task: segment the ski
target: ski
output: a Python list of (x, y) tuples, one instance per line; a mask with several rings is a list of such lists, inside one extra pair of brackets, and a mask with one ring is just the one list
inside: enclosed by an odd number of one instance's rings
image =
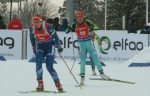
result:
[[(89, 75), (84, 75), (87, 76), (99, 76), (96, 74), (91, 74)], [(78, 76), (81, 76), (79, 73)]]
[(130, 84), (135, 84), (135, 82), (126, 81), (115, 79), (108, 79), (108, 80), (100, 78), (88, 78), (91, 80), (95, 80), (108, 81), (117, 82)]
[(65, 93), (66, 91), (59, 92), (55, 91), (42, 90), (35, 90), (31, 91), (19, 91), (19, 93)]
[(96, 74), (91, 74), (91, 76), (99, 76)]
[(75, 85), (75, 87), (83, 87), (88, 85), (85, 84), (83, 85)]

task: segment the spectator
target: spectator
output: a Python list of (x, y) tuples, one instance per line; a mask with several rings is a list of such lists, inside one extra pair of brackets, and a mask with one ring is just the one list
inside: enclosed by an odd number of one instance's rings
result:
[(48, 20), (46, 18), (46, 16), (42, 16), (42, 20), (44, 21)]
[(55, 17), (53, 23), (52, 27), (57, 31), (58, 31), (58, 29), (60, 26), (59, 22), (59, 18), (57, 17)]
[(6, 26), (3, 21), (3, 17), (1, 15), (0, 18), (0, 29), (6, 29)]
[(21, 21), (17, 18), (17, 14), (14, 14), (13, 16), (13, 20), (10, 21), (8, 25), (8, 29), (13, 30), (22, 30), (22, 25)]
[(68, 21), (65, 17), (65, 20), (64, 18), (62, 24), (59, 28), (58, 31), (64, 31), (65, 33), (65, 31), (68, 27)]
[(137, 24), (136, 20), (133, 19), (129, 25), (128, 28), (128, 33), (137, 33), (136, 26), (136, 22)]
[(48, 24), (49, 22), (52, 26), (53, 22), (53, 18), (48, 18), (47, 21)]
[(146, 25), (146, 27), (141, 30), (140, 34), (150, 34), (150, 26)]

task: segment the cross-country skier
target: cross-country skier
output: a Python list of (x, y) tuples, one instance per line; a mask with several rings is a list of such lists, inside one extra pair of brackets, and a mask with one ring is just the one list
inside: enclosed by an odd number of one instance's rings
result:
[[(61, 91), (62, 93), (63, 89), (62, 86), (58, 77), (57, 73), (53, 67), (54, 57), (55, 47), (55, 43), (58, 47), (58, 52), (62, 52), (63, 50), (60, 45), (60, 42), (56, 32), (49, 23), (46, 23), (43, 19), (42, 21), (42, 16), (38, 14), (36, 14), (32, 19), (33, 23), (30, 27), (30, 39), (33, 49), (34, 54), (35, 52), (36, 62), (36, 71), (38, 86), (36, 89), (37, 90), (44, 90), (44, 86), (42, 78), (43, 74), (42, 63), (44, 58), (46, 57), (46, 67), (51, 76), (55, 83), (56, 87), (60, 93)], [(37, 41), (37, 47), (35, 43), (35, 42), (35, 38)]]
[(89, 29), (92, 30), (93, 28), (93, 23), (90, 22), (84, 19), (84, 15), (82, 11), (79, 11), (75, 13), (75, 17), (76, 19), (72, 24), (66, 31), (66, 33), (67, 33), (71, 32), (69, 31), (76, 32), (78, 42), (79, 46), (79, 57), (81, 61), (80, 70), (81, 80), (80, 84), (83, 85), (84, 85), (85, 75), (85, 71), (86, 55), (86, 51), (88, 51), (91, 57), (94, 62), (95, 65), (96, 63), (96, 66), (99, 72), (101, 77), (104, 79), (109, 79), (109, 77), (104, 74), (101, 63), (100, 63), (95, 49), (92, 44), (92, 37), (89, 31)]

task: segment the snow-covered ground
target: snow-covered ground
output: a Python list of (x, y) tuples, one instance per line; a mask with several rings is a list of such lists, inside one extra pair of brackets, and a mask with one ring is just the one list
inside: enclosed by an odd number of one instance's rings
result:
[[(65, 91), (68, 91), (65, 93), (60, 94), (46, 93), (31, 93), (23, 94), (18, 92), (21, 91), (29, 91), (34, 90), (37, 86), (36, 76), (35, 71), (35, 63), (29, 63), (28, 60), (14, 60), (0, 61), (0, 96), (150, 96), (150, 67), (128, 67), (128, 65), (136, 60), (136, 62), (149, 62), (150, 60), (150, 48), (146, 48), (134, 57), (125, 63), (119, 64), (112, 62), (104, 62), (106, 65), (106, 67), (103, 67), (105, 74), (113, 78), (122, 80), (135, 82), (137, 84), (128, 84), (115, 82), (101, 81), (97, 81), (89, 80), (89, 78), (98, 78), (101, 76), (93, 76), (91, 75), (92, 73), (90, 65), (86, 65), (86, 73), (85, 84), (87, 84), (87, 86), (83, 87), (83, 89), (78, 88), (80, 87), (75, 87), (77, 84), (73, 77), (64, 63), (61, 59), (57, 60), (56, 58), (56, 60), (58, 64), (55, 64), (54, 67), (56, 70), (59, 76), (61, 83), (62, 84)], [(43, 68), (44, 72), (43, 77), (45, 90), (57, 91), (57, 90), (51, 77), (47, 71), (46, 68), (45, 64), (43, 64)], [(80, 67), (79, 62), (77, 60), (72, 71), (74, 75), (78, 82), (80, 82), (80, 76), (78, 76)], [(71, 68), (74, 61), (68, 60), (66, 61), (67, 65)], [(98, 71), (96, 69), (97, 73), (98, 75)]]

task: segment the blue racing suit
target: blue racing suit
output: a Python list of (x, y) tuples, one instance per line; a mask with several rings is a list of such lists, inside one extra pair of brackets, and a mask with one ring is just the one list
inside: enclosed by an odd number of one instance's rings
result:
[[(59, 47), (57, 48), (61, 48), (59, 39), (56, 32), (52, 27), (52, 26), (47, 23), (46, 24), (43, 20), (41, 28), (35, 28), (34, 25), (31, 25), (30, 30), (29, 28), (30, 32), (30, 39), (33, 49), (36, 50), (35, 57), (36, 57), (36, 72), (37, 78), (41, 78), (43, 75), (42, 63), (44, 58), (46, 57), (46, 67), (47, 69), (54, 81), (55, 82), (59, 80), (57, 73), (53, 67), (54, 58), (55, 48), (55, 44)], [(37, 41), (37, 46), (35, 43), (35, 38)], [(36, 46), (36, 49), (35, 48)]]

